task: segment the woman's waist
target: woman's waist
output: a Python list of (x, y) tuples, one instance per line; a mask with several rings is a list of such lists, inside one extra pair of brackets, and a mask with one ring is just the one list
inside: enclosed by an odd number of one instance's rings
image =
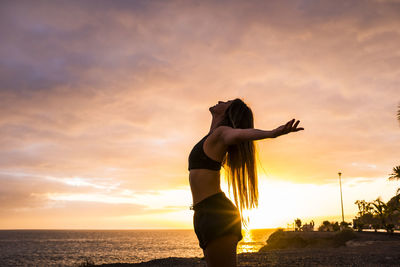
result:
[(220, 172), (219, 170), (201, 169), (191, 169), (189, 172), (189, 176), (198, 177), (196, 176), (203, 177), (218, 177), (220, 176)]
[(226, 197), (225, 193), (222, 191), (213, 194), (196, 203), (192, 205), (191, 209), (196, 211), (200, 211), (220, 213), (236, 213), (238, 212), (236, 206), (231, 202), (229, 198)]
[(211, 190), (215, 189), (220, 188), (220, 177), (219, 173), (213, 172), (209, 173), (211, 172), (203, 171), (205, 172), (199, 171), (191, 171), (189, 175), (189, 179), (190, 185), (192, 189), (197, 189), (201, 191), (206, 190), (206, 191), (211, 189)]
[(212, 195), (217, 193), (222, 192), (220, 185), (220, 178), (219, 174), (212, 174), (205, 172), (206, 173), (200, 172), (190, 172), (189, 178), (191, 190), (193, 198), (193, 203), (195, 204), (206, 198)]

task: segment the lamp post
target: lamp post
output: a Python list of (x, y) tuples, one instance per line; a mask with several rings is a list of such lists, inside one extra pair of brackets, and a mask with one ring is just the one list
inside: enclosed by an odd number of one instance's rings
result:
[(338, 175), (339, 175), (340, 189), (341, 201), (342, 217), (342, 221), (344, 224), (344, 219), (343, 204), (342, 193), (341, 178), (341, 172), (339, 172)]

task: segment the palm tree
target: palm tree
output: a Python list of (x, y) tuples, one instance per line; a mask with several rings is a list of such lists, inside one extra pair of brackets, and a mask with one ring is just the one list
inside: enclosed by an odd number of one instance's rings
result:
[(371, 202), (371, 206), (372, 204), (374, 214), (380, 219), (381, 223), (381, 225), (385, 228), (386, 228), (385, 215), (385, 211), (387, 208), (386, 204), (382, 201), (380, 197), (377, 198), (377, 199)]
[(400, 123), (400, 103), (398, 107), (397, 118)]
[(390, 199), (387, 203), (388, 212), (390, 221), (395, 226), (400, 226), (400, 187), (397, 191), (395, 196)]
[(393, 225), (393, 220), (392, 216), (394, 211), (385, 203), (378, 197), (377, 199), (372, 202), (371, 203), (374, 209), (374, 211), (377, 216), (380, 220), (383, 227), (389, 233), (393, 233), (394, 223)]
[(295, 221), (295, 225), (298, 227), (294, 230), (296, 231), (300, 231), (301, 229), (302, 222), (301, 221), (298, 217)]
[(398, 190), (396, 195), (390, 199), (387, 203), (387, 208), (393, 212), (397, 210), (400, 211), (400, 190)]
[(359, 211), (358, 214), (359, 216), (354, 219), (353, 222), (353, 228), (358, 229), (358, 231), (362, 231), (363, 230), (365, 224), (366, 228), (369, 228), (374, 224), (376, 220), (374, 217), (374, 208), (370, 202), (366, 202), (365, 200), (358, 200), (354, 203), (359, 206), (358, 207)]
[(371, 209), (372, 209), (371, 204), (372, 203), (367, 202), (364, 200), (358, 200), (354, 203), (358, 205), (359, 213), (358, 213), (360, 217), (364, 216), (365, 214), (370, 213)]
[[(393, 168), (393, 173), (389, 175), (389, 180), (400, 180), (400, 165)], [(396, 192), (396, 195), (400, 194), (400, 188), (398, 188)]]
[(400, 180), (400, 165), (393, 168), (393, 173), (390, 174), (389, 180)]

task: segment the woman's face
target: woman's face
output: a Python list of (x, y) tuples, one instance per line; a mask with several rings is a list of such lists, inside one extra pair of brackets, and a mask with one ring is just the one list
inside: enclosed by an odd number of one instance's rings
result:
[(209, 108), (210, 112), (213, 114), (224, 114), (225, 112), (233, 101), (234, 100), (230, 100), (228, 101), (218, 101), (218, 104), (215, 105)]

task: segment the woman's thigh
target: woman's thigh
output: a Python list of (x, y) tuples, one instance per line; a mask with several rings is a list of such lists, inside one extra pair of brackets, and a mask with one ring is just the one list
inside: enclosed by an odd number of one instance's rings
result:
[(209, 242), (204, 252), (204, 253), (208, 267), (212, 267), (216, 266), (221, 267), (231, 267), (236, 266), (237, 262), (237, 257), (236, 250), (238, 241), (238, 237), (235, 235), (226, 235), (213, 240)]

